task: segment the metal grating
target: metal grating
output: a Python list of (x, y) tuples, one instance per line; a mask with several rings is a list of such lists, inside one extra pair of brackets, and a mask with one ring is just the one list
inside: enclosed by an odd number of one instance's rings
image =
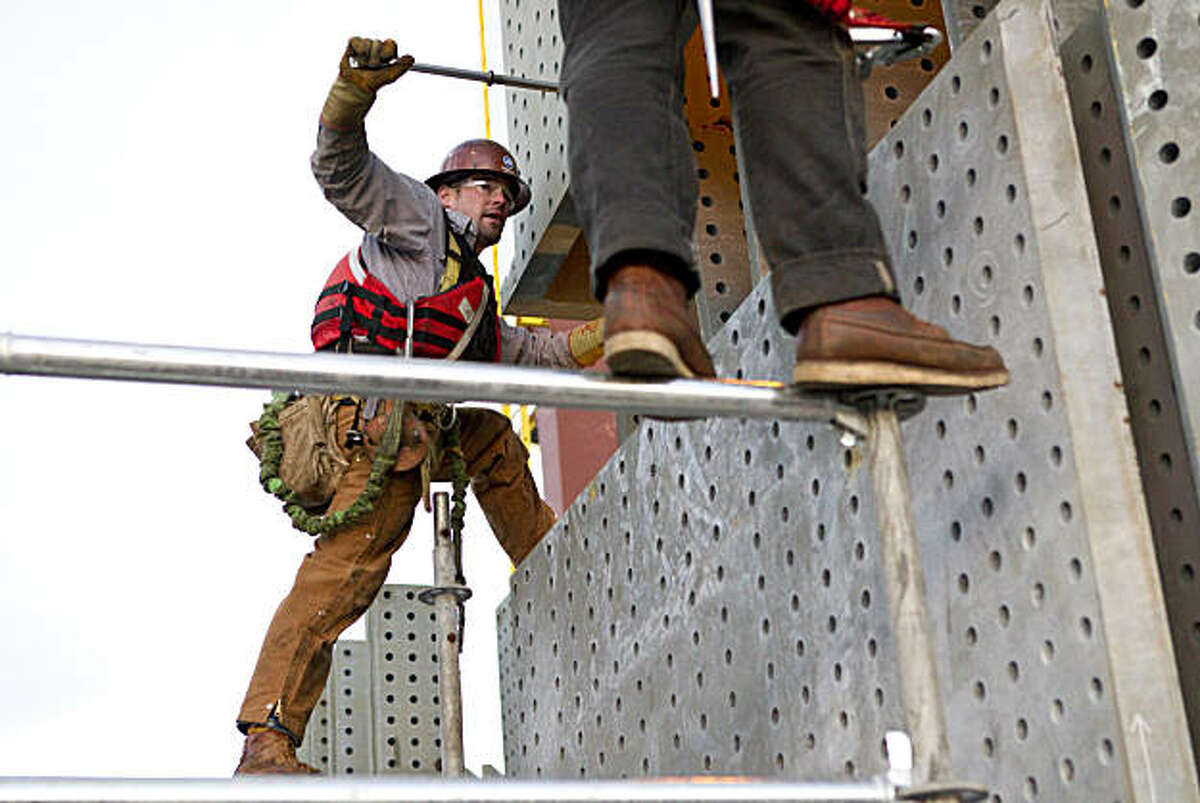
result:
[(420, 602), (416, 596), (423, 587), (390, 585), (385, 587), (367, 613), (367, 628), (371, 647), (375, 734), (374, 754), (376, 771), (380, 773), (434, 773), (439, 771), (441, 750), (436, 617), (433, 607)]
[[(1163, 771), (1157, 792), (1179, 800), (1195, 794), (1195, 780), (1179, 770), (1182, 720), (1144, 514), (1084, 188), (1047, 3), (1014, 2), (988, 19), (872, 154), (873, 190), (909, 306), (960, 336), (998, 345), (1015, 373), (1011, 387), (974, 398), (936, 401), (908, 426), (909, 459), (933, 611), (944, 611), (937, 638), (957, 773), (993, 787), (994, 799), (1131, 799), (1144, 794), (1141, 750), (1126, 749), (1130, 739), (1147, 739)], [(898, 725), (892, 651), (872, 556), (873, 497), (859, 474), (860, 453), (828, 429), (752, 422), (647, 423), (623, 447), (514, 577), (512, 596), (500, 612), (506, 749), (509, 775), (557, 778), (703, 772), (820, 776), (879, 772), (882, 730)], [(783, 378), (791, 359), (760, 286), (715, 339), (722, 375)], [(1153, 710), (1157, 729), (1151, 737), (1124, 729), (1120, 712)], [(1140, 612), (1136, 629), (1122, 606)]]
[[(1194, 576), (1200, 559), (1196, 522), (1200, 522), (1200, 481), (1197, 477), (1194, 443), (1189, 451), (1185, 410), (1190, 388), (1172, 369), (1172, 355), (1195, 355), (1197, 343), (1168, 342), (1167, 326), (1171, 312), (1165, 306), (1145, 232), (1151, 216), (1138, 207), (1139, 192), (1133, 171), (1137, 162), (1129, 156), (1110, 61), (1110, 49), (1101, 17), (1095, 16), (1063, 45), (1063, 58), (1107, 290), (1150, 519), (1155, 535), (1157, 556), (1184, 698), (1187, 704), (1193, 745), (1200, 739), (1200, 679), (1194, 669), (1200, 662), (1200, 589)], [(1156, 152), (1141, 181), (1155, 184), (1189, 167), (1180, 142), (1160, 129), (1149, 128), (1144, 150)], [(1166, 297), (1185, 296), (1189, 290), (1200, 307), (1200, 277), (1175, 288), (1169, 278), (1161, 284)], [(1200, 4), (1192, 4), (1197, 24), (1191, 29), (1190, 47), (1200, 46)], [(1194, 188), (1200, 161), (1194, 157), (1200, 141), (1192, 143), (1191, 184)], [(1136, 53), (1144, 31), (1138, 31), (1121, 48)], [(1173, 227), (1160, 220), (1153, 230), (1170, 236)], [(1175, 275), (1187, 278), (1186, 263), (1175, 265)], [(1200, 237), (1190, 234), (1194, 246), (1200, 246)], [(1191, 404), (1199, 403), (1193, 391)]]

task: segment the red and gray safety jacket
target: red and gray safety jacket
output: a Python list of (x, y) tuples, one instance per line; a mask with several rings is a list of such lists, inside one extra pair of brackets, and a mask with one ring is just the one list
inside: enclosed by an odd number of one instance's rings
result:
[[(491, 276), (447, 221), (447, 262), (437, 294), (420, 297), (407, 304), (397, 299), (368, 269), (360, 246), (347, 254), (335, 266), (317, 300), (311, 332), (314, 349), (405, 354), (426, 358), (445, 358), (495, 362), (500, 360), (500, 321), (491, 292)], [(406, 346), (411, 335), (411, 352)]]
[[(473, 224), (465, 214), (444, 209), (436, 194), (421, 181), (393, 170), (368, 149), (365, 131), (337, 131), (320, 124), (312, 163), (313, 173), (326, 198), (365, 234), (359, 246), (350, 254), (345, 267), (351, 281), (368, 289), (381, 285), (391, 292), (388, 300), (400, 308), (450, 290), (459, 283), (469, 283), (475, 274), (463, 262), (464, 273), (447, 287), (443, 276), (451, 267), (449, 243), (455, 243), (468, 260), (475, 261)], [(512, 325), (499, 318), (499, 360), (505, 363), (577, 368), (569, 348), (567, 333)], [(470, 355), (487, 360), (495, 359), (490, 345), (473, 346)], [(356, 267), (355, 254), (361, 254), (362, 274), (374, 280), (368, 288), (366, 280), (354, 281), (352, 268)], [(490, 319), (480, 323), (481, 338), (494, 329)], [(369, 312), (373, 301), (364, 298), (354, 305)], [(380, 311), (379, 320), (397, 323), (391, 311), (386, 319)], [(419, 353), (420, 343), (414, 330), (414, 353)], [(331, 325), (340, 333), (341, 319)], [(457, 235), (457, 240), (447, 235), (447, 228)], [(488, 308), (495, 310), (494, 298)]]

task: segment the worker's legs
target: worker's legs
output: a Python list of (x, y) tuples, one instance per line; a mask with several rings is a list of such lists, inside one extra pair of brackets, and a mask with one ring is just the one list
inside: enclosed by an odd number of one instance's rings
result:
[(605, 354), (610, 370), (621, 375), (713, 376), (713, 370), (688, 301), (699, 286), (692, 244), (698, 182), (682, 105), (682, 46), (693, 31), (680, 20), (688, 17), (692, 0), (608, 0), (559, 0), (565, 55), (561, 74), (570, 122), (568, 149), (572, 178), (572, 195), (591, 250), (593, 291), (605, 306)]
[(716, 27), (719, 56), (729, 83), (742, 174), (746, 183), (754, 227), (770, 268), (773, 295), (781, 323), (790, 332), (798, 335), (793, 380), (807, 388), (909, 385), (930, 392), (962, 392), (1004, 384), (1009, 376), (996, 350), (956, 341), (943, 329), (914, 317), (900, 306), (878, 219), (865, 197), (866, 168), (863, 99), (851, 43), (844, 30), (824, 20), (806, 4), (787, 0), (716, 0)]
[(864, 197), (866, 172), (863, 96), (851, 42), (843, 29), (826, 21), (805, 3), (792, 0), (716, 0), (716, 26), (719, 56), (730, 90), (741, 174), (746, 182), (755, 231), (770, 269), (774, 301), (782, 322), (795, 334), (802, 311), (821, 304), (876, 294), (896, 296), (886, 249), (876, 212)]
[(499, 543), (515, 564), (519, 564), (555, 522), (556, 517), (553, 511), (542, 499), (528, 467), (528, 453), (506, 417), (492, 410), (473, 408), (459, 408), (463, 455), (473, 491)]
[(570, 113), (568, 147), (574, 204), (580, 215), (591, 251), (594, 292), (603, 301), (606, 277), (614, 257), (626, 251), (656, 252), (665, 268), (683, 280), (690, 294), (700, 286), (693, 264), (692, 240), (698, 185), (687, 126), (682, 111), (682, 46), (691, 32), (681, 30), (680, 17), (693, 0), (606, 0), (560, 0), (559, 8), (564, 47), (561, 79)]
[[(403, 544), (411, 525), (414, 508), (421, 496), (418, 470), (389, 475), (381, 497), (365, 520), (317, 538), (312, 552), (304, 558), (290, 592), (279, 607), (269, 627), (237, 721), (243, 731), (256, 724), (270, 724), (287, 730), (298, 744), (309, 717), (323, 689), (331, 661), (332, 646), (340, 633), (366, 611), (386, 578), (392, 554)], [(353, 460), (332, 501), (330, 511), (344, 510), (358, 498), (370, 473), (372, 453), (365, 449)], [(352, 415), (352, 407), (345, 407), (345, 414)]]

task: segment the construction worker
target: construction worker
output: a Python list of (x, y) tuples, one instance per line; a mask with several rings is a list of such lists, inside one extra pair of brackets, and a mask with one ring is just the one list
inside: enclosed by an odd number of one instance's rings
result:
[[(877, 215), (863, 196), (866, 184), (863, 101), (851, 40), (842, 25), (851, 13), (850, 0), (714, 0), (717, 54), (729, 86), (741, 179), (748, 185), (749, 211), (767, 264), (779, 323), (796, 338), (793, 382), (810, 389), (900, 385), (935, 393), (962, 393), (1005, 384), (1009, 374), (995, 349), (963, 343), (902, 309)], [(696, 26), (695, 0), (558, 0), (564, 48), (561, 82), (569, 113), (571, 192), (590, 247), (594, 293), (604, 304), (606, 360), (614, 374), (712, 377), (714, 368), (687, 304), (701, 283), (693, 261), (692, 236), (698, 188), (689, 135), (682, 111), (682, 47)]]
[[(338, 263), (318, 302), (312, 333), (317, 349), (374, 354), (404, 352), (407, 344), (416, 356), (489, 360), (577, 368), (599, 358), (603, 341), (598, 321), (558, 334), (509, 326), (498, 315), (489, 277), (476, 255), (499, 240), (507, 218), (527, 206), (531, 193), (510, 153), (496, 142), (470, 139), (450, 151), (438, 172), (424, 183), (393, 171), (368, 150), (363, 121), (380, 88), (399, 78), (413, 62), (410, 56), (395, 62), (395, 42), (355, 38), (350, 39), (322, 112), (312, 169), (327, 198), (365, 233), (360, 245)], [(330, 670), (331, 648), (340, 633), (366, 610), (385, 581), (393, 554), (403, 543), (429, 478), (440, 479), (450, 470), (441, 431), (449, 422), (445, 411), (420, 404), (402, 407), (402, 445), (366, 515), (320, 535), (270, 624), (236, 724), (247, 738), (236, 774), (315, 773), (294, 754)], [(527, 453), (507, 418), (491, 410), (460, 408), (456, 412), (461, 454), (460, 464), (498, 540), (515, 565), (523, 559), (555, 521), (554, 513), (541, 499), (527, 465)], [(347, 510), (363, 496), (395, 404), (341, 398), (335, 408), (337, 441), (348, 464), (332, 496), (327, 515)]]

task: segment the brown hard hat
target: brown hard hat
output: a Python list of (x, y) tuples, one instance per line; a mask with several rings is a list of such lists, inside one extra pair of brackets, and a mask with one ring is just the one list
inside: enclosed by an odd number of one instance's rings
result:
[(436, 191), (440, 187), (476, 175), (492, 176), (505, 182), (509, 185), (514, 201), (514, 207), (511, 214), (515, 214), (527, 206), (531, 198), (531, 191), (528, 185), (521, 177), (515, 160), (511, 153), (500, 144), (488, 139), (471, 139), (453, 147), (444, 159), (439, 172), (427, 179), (425, 183)]

